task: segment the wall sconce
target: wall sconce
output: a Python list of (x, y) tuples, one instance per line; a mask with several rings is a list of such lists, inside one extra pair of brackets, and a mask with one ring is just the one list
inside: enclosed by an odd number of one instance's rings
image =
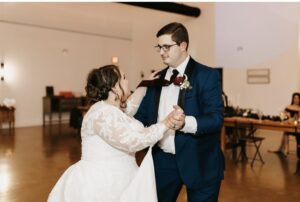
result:
[(5, 63), (1, 62), (1, 66), (0, 73), (1, 81), (4, 81), (4, 64)]
[(112, 64), (117, 64), (118, 62), (118, 57), (114, 56), (112, 58)]

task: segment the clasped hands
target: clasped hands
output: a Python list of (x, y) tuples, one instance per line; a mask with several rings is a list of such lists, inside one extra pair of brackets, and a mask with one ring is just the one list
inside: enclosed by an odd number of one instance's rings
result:
[(176, 130), (182, 129), (185, 123), (185, 116), (184, 111), (178, 106), (177, 105), (173, 106), (174, 110), (173, 111), (169, 113), (164, 122), (165, 124), (169, 129)]

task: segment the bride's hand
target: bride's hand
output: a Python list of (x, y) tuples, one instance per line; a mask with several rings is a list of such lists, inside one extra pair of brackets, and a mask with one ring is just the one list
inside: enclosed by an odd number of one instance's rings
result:
[(185, 116), (184, 112), (179, 106), (175, 105), (174, 107), (173, 105), (174, 110), (168, 114), (164, 121), (165, 125), (170, 129), (174, 130), (178, 130), (182, 128), (184, 126), (185, 122)]
[(157, 70), (155, 71), (149, 75), (149, 77), (145, 80), (153, 80), (159, 78), (159, 75), (156, 75), (157, 73), (161, 71), (162, 70)]

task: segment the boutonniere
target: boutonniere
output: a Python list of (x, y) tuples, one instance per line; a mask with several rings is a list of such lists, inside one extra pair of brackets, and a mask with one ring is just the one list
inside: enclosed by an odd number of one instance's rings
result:
[(185, 76), (179, 76), (175, 78), (174, 83), (176, 85), (180, 86), (181, 91), (182, 89), (186, 89), (188, 90), (192, 89), (192, 85), (191, 87), (189, 80), (188, 82), (188, 78), (186, 74), (183, 75)]

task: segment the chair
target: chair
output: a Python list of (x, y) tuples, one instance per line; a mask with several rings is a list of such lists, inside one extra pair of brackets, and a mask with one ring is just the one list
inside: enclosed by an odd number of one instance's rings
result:
[(264, 164), (264, 161), (260, 152), (260, 148), (262, 143), (262, 141), (266, 138), (262, 137), (255, 136), (255, 133), (257, 130), (253, 125), (252, 123), (248, 124), (249, 123), (246, 124), (235, 122), (235, 131), (238, 132), (238, 130), (243, 129), (247, 129), (244, 131), (246, 131), (244, 135), (238, 135), (239, 143), (241, 145), (241, 149), (237, 159), (237, 161), (245, 159), (248, 159), (246, 152), (246, 147), (247, 145), (251, 145), (254, 146), (255, 150), (254, 155), (251, 162), (251, 167), (253, 167), (254, 163), (254, 162), (257, 158), (258, 157), (260, 161)]
[(289, 144), (290, 140), (290, 136), (294, 136), (296, 140), (296, 146), (297, 156), (299, 160), (300, 158), (300, 144), (299, 146), (300, 140), (300, 135), (299, 131), (296, 130), (294, 133), (289, 133), (291, 132), (285, 133), (284, 132), (284, 137), (286, 137), (286, 143), (285, 141), (286, 146), (285, 144), (286, 148), (286, 154), (288, 155), (290, 151), (290, 146)]
[(51, 97), (54, 96), (54, 87), (52, 86), (46, 86), (46, 95), (47, 97)]
[(242, 146), (241, 145), (238, 136), (240, 135), (238, 135), (240, 131), (237, 131), (236, 127), (232, 126), (226, 126), (225, 128), (226, 140), (225, 140), (226, 142), (224, 146), (224, 149), (229, 150), (231, 150), (232, 153), (232, 157), (235, 161), (237, 158), (237, 149)]

